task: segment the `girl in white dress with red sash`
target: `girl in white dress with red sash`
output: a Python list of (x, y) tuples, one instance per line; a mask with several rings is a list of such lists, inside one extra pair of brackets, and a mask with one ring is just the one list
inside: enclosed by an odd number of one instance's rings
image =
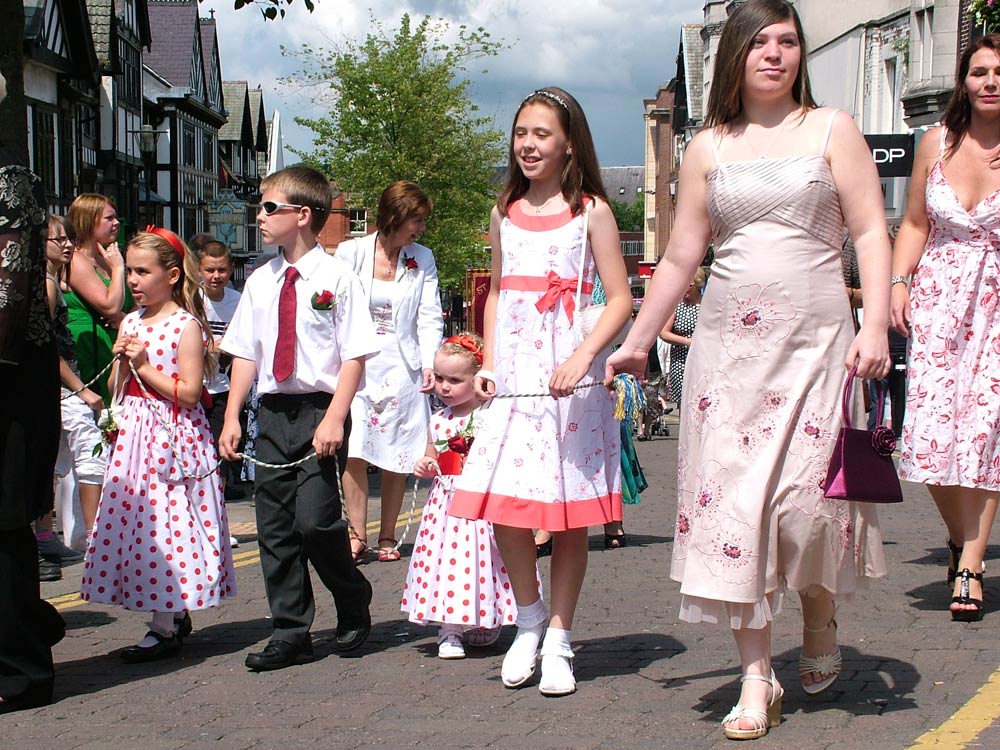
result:
[[(515, 393), (517, 398), (496, 398), (485, 411), (476, 439), (452, 501), (451, 515), (492, 521), (517, 604), (518, 633), (504, 660), (501, 675), (505, 687), (519, 688), (533, 677), (543, 631), (541, 693), (562, 696), (575, 691), (570, 632), (587, 564), (587, 527), (621, 520), (620, 431), (613, 415), (613, 396), (601, 385), (576, 390), (577, 385), (601, 384), (608, 347), (631, 315), (632, 303), (615, 221), (604, 191), (586, 118), (575, 99), (563, 90), (549, 87), (532, 92), (520, 105), (512, 129), (508, 178), (491, 216), (492, 280), (484, 317), (484, 366), (475, 383), (482, 398)], [(534, 528), (554, 533), (550, 595), (551, 619), (541, 598), (535, 571)], [(597, 273), (607, 293), (607, 306), (579, 346), (572, 326), (577, 305), (588, 306)]]

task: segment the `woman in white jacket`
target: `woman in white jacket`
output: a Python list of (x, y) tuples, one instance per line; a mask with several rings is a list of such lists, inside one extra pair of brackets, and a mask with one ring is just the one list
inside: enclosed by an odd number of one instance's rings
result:
[(352, 404), (347, 466), (344, 481), (345, 500), (352, 527), (352, 553), (356, 561), (368, 552), (366, 533), (368, 488), (367, 469), (370, 464), (382, 469), (381, 518), (377, 551), (380, 562), (401, 559), (395, 536), (396, 521), (402, 505), (406, 477), (419, 457), (425, 453), (430, 412), (427, 394), (433, 390), (433, 357), (442, 340), (443, 322), (436, 265), (431, 250), (415, 241), (424, 230), (432, 205), (427, 196), (414, 183), (399, 181), (384, 189), (378, 205), (375, 233), (340, 244), (335, 257), (353, 269), (360, 279), (367, 296), (381, 352), (367, 361), (365, 379)]

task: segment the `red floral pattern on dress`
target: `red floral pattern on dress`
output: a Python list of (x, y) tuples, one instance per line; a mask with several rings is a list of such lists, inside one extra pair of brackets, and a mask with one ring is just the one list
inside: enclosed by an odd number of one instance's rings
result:
[(928, 176), (925, 196), (931, 231), (914, 278), (911, 294), (912, 329), (909, 350), (907, 402), (900, 452), (900, 476), (904, 479), (938, 485), (956, 485), (993, 490), (1000, 488), (1000, 322), (1000, 191), (984, 199), (969, 212), (961, 205), (938, 162)]

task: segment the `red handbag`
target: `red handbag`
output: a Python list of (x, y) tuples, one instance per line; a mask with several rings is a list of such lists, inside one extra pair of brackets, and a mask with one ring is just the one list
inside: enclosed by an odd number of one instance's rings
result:
[(837, 437), (824, 485), (824, 494), (828, 498), (874, 503), (894, 503), (902, 501), (902, 491), (897, 472), (891, 455), (897, 445), (893, 431), (881, 425), (883, 414), (884, 400), (879, 393), (876, 428), (873, 432), (853, 428), (850, 413), (850, 396), (856, 372), (855, 366), (849, 373), (842, 395), (843, 424)]

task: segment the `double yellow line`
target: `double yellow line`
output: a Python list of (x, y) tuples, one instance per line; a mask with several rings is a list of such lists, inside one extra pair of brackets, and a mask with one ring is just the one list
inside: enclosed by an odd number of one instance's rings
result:
[[(81, 606), (87, 603), (80, 596), (79, 592), (72, 593), (50, 598), (46, 600), (58, 610), (63, 611)], [(257, 549), (233, 553), (233, 568), (238, 568), (256, 564), (259, 560), (259, 553)], [(416, 506), (411, 511), (403, 512), (397, 519), (397, 528), (403, 526), (408, 522), (419, 520), (422, 510)], [(368, 534), (378, 532), (380, 521), (372, 521), (367, 524), (366, 530)]]

